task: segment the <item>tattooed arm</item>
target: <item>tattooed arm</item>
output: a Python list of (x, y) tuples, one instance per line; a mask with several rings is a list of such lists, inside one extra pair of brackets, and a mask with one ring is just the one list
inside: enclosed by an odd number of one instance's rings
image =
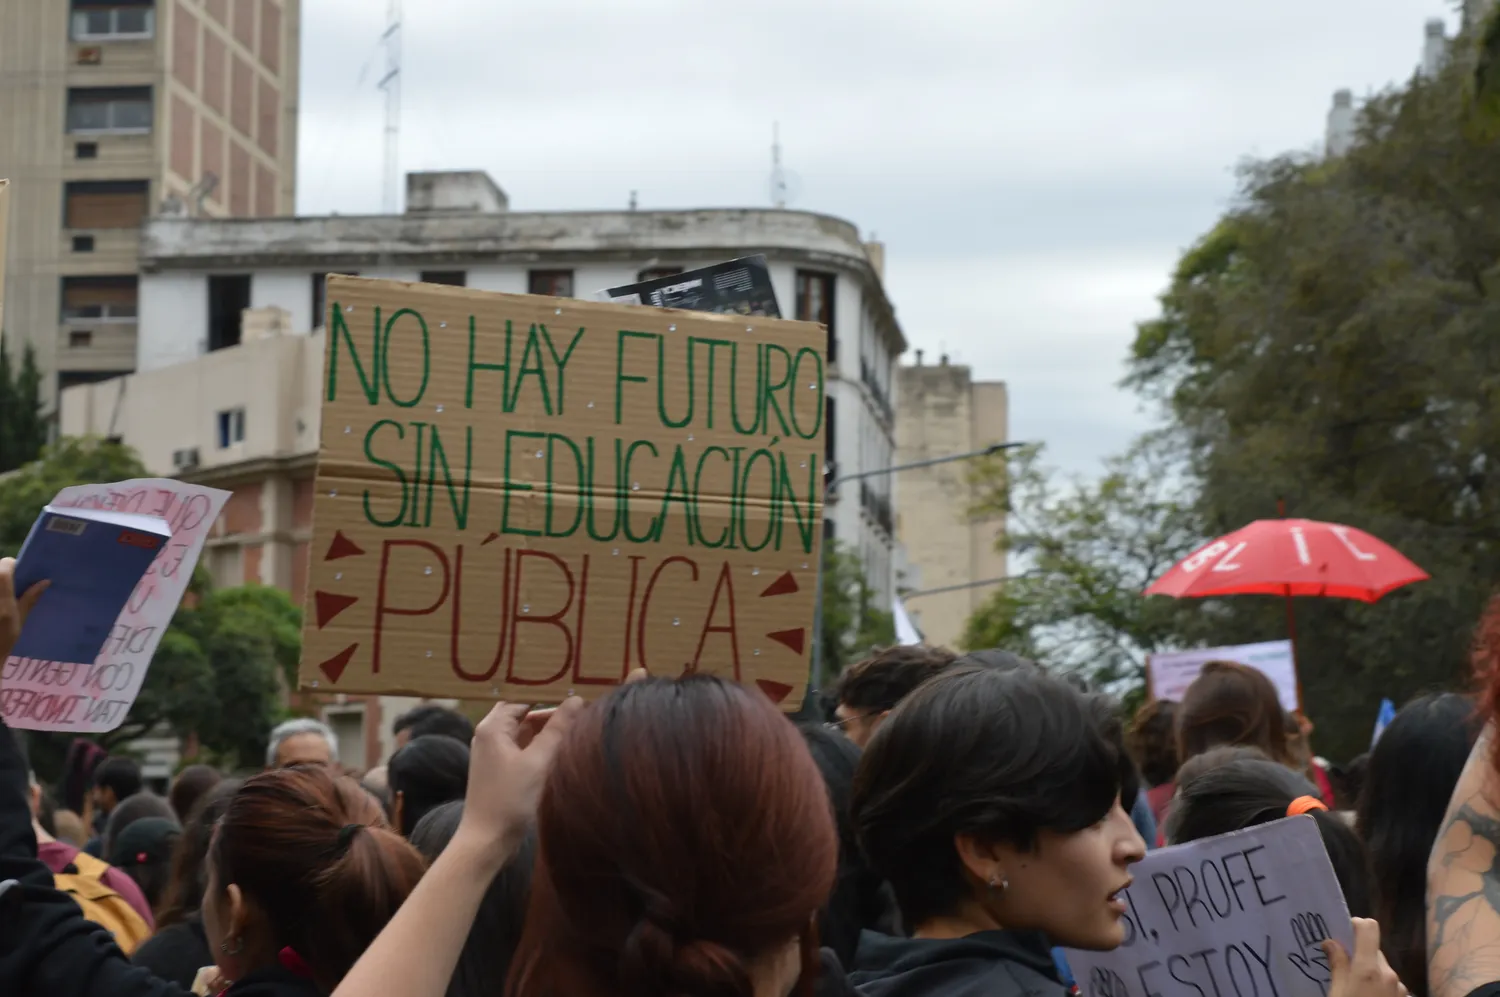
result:
[(1500, 776), (1492, 765), (1494, 728), (1490, 728), (1480, 737), (1459, 780), (1429, 859), (1427, 898), (1427, 936), (1430, 997), (1466, 997), (1477, 988), (1500, 980)]

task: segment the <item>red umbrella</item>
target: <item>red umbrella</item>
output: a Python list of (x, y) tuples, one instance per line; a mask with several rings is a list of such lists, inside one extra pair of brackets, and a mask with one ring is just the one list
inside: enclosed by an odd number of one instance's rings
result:
[(1238, 594), (1259, 594), (1345, 598), (1373, 603), (1397, 588), (1431, 577), (1389, 545), (1364, 532), (1348, 526), (1298, 519), (1260, 520), (1199, 548), (1151, 585), (1144, 594), (1183, 597), (1208, 597)]

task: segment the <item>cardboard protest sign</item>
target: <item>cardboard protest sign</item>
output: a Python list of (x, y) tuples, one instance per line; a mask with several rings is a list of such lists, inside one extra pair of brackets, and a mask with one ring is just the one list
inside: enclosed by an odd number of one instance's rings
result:
[(1286, 640), (1221, 647), (1149, 655), (1147, 663), (1152, 699), (1179, 701), (1206, 664), (1211, 661), (1229, 661), (1253, 667), (1267, 676), (1276, 688), (1283, 710), (1294, 711), (1300, 709), (1299, 689), (1291, 642)]
[(0, 670), (0, 716), (16, 729), (97, 733), (113, 730), (123, 722), (144, 681), (150, 661), (186, 591), (210, 530), (231, 493), (173, 480), (151, 478), (64, 488), (53, 499), (50, 506), (136, 513), (164, 519), (172, 532), (127, 602), (101, 652), (92, 662), (60, 662), (10, 656)]
[(1153, 852), (1131, 868), (1135, 883), (1123, 894), (1126, 905), (1126, 942), (1112, 952), (1064, 951), (1069, 965), (1084, 997), (1252, 997), (1275, 994), (1279, 997), (1325, 997), (1331, 977), (1320, 943), (1330, 937), (1352, 953), (1353, 937), (1350, 916), (1315, 822), (1311, 817), (1301, 816)]
[(701, 670), (755, 684), (788, 710), (800, 705), (807, 674), (822, 528), (826, 333), (815, 324), (331, 276), (322, 423), (300, 685), (322, 691), (547, 702), (605, 692), (637, 667), (672, 676)]

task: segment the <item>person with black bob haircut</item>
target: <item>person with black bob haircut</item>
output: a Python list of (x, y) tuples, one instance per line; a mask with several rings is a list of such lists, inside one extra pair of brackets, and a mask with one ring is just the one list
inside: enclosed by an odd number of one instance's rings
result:
[(1352, 918), (1370, 918), (1372, 913), (1365, 847), (1345, 819), (1327, 809), (1319, 798), (1317, 788), (1303, 776), (1268, 758), (1232, 758), (1196, 774), (1184, 767), (1164, 829), (1168, 844), (1176, 845), (1268, 823), (1305, 812), (1315, 819)]
[(957, 665), (925, 683), (892, 712), (871, 740), (856, 777), (851, 805), (856, 832), (873, 867), (891, 883), (912, 939), (863, 935), (849, 981), (866, 997), (908, 994), (1062, 995), (1067, 992), (1049, 950), (1051, 944), (1094, 950), (1111, 950), (1125, 939), (1123, 890), (1133, 881), (1128, 867), (1145, 856), (1145, 844), (1120, 804), (1121, 758), (1102, 722), (1103, 713), (1091, 697), (1038, 669)]
[(452, 709), (433, 704), (426, 704), (414, 708), (398, 717), (393, 724), (394, 743), (398, 751), (416, 738), (431, 735), (447, 736), (458, 740), (468, 746), (474, 737), (474, 725), (469, 719)]
[[(528, 829), (515, 850), (492, 881), (478, 909), (447, 989), (447, 997), (492, 997), (502, 993), (521, 937), (530, 895), (536, 852), (535, 828)], [(455, 800), (437, 807), (422, 817), (409, 837), (410, 842), (431, 864), (447, 848), (457, 832), (464, 810), (464, 800)]]
[(408, 837), (426, 814), (445, 803), (463, 799), (467, 788), (470, 762), (469, 744), (443, 735), (425, 735), (413, 739), (390, 759), (387, 774), (390, 796), (391, 822), (402, 835)]
[(1382, 927), (1382, 944), (1388, 960), (1414, 997), (1428, 996), (1426, 926), (1427, 863), (1448, 805), (1479, 732), (1480, 720), (1473, 698), (1447, 692), (1418, 698), (1402, 708), (1388, 725), (1370, 753), (1362, 792), (1358, 798), (1356, 827), (1368, 850), (1374, 908)]

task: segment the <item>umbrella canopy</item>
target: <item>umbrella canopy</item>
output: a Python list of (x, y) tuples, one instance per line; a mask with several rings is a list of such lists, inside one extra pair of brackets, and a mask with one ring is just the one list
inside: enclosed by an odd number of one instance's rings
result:
[(1387, 544), (1358, 529), (1342, 525), (1299, 519), (1260, 520), (1199, 548), (1151, 585), (1144, 594), (1199, 598), (1239, 594), (1329, 597), (1375, 602), (1394, 589), (1428, 579), (1429, 575)]

